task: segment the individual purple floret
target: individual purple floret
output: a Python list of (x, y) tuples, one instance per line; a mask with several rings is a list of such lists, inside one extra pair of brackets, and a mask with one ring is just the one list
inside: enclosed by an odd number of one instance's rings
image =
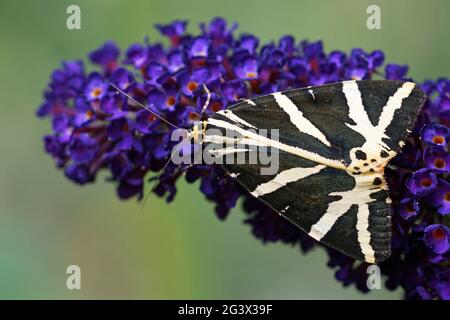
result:
[(419, 196), (423, 196), (429, 194), (435, 190), (437, 186), (437, 178), (435, 174), (429, 170), (424, 168), (417, 171), (413, 173), (411, 177), (406, 181), (407, 189), (414, 195)]
[(424, 239), (426, 246), (430, 248), (434, 253), (438, 254), (442, 254), (448, 251), (449, 247), (449, 236), (450, 232), (449, 228), (444, 225), (436, 224), (427, 226), (424, 230)]

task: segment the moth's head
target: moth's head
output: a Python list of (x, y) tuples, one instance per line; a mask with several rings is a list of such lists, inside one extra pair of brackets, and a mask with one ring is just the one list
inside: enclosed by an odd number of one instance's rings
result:
[(196, 123), (190, 131), (189, 130), (188, 137), (192, 138), (194, 143), (202, 143), (206, 130), (207, 125), (207, 121), (201, 121), (197, 123)]

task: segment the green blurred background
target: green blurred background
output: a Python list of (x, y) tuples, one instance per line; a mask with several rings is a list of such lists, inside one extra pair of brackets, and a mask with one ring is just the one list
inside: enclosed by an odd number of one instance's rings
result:
[[(196, 31), (198, 23), (219, 15), (239, 23), (239, 32), (250, 32), (260, 36), (263, 41), (270, 41), (288, 33), (299, 39), (324, 40), (326, 50), (340, 49), (346, 51), (358, 46), (368, 50), (383, 49), (388, 61), (409, 64), (411, 77), (419, 81), (449, 74), (449, 56), (450, 2), (445, 0), (421, 1), (324, 1), (211, 0), (193, 1), (113, 0), (65, 1), (0, 1), (0, 90), (1, 94), (0, 133), (1, 152), (0, 181), (0, 298), (46, 299), (105, 298), (171, 299), (257, 298), (399, 299), (402, 291), (391, 292), (383, 289), (364, 295), (352, 288), (344, 288), (334, 278), (334, 271), (327, 267), (324, 250), (317, 249), (304, 257), (297, 248), (279, 244), (263, 245), (252, 236), (248, 227), (242, 223), (243, 213), (237, 207), (224, 223), (215, 218), (212, 204), (207, 202), (197, 190), (198, 186), (181, 183), (175, 202), (169, 205), (153, 196), (143, 211), (135, 201), (121, 202), (117, 199), (113, 185), (104, 182), (105, 174), (93, 185), (80, 188), (67, 181), (44, 152), (41, 136), (50, 130), (49, 122), (36, 119), (34, 115), (51, 72), (64, 59), (85, 58), (87, 53), (108, 39), (115, 40), (122, 48), (149, 35), (151, 42), (161, 38), (151, 26), (156, 23), (166, 23), (178, 18), (190, 20), (190, 31)], [(67, 291), (65, 284), (67, 265), (78, 264), (82, 271), (82, 290)], [(377, 3), (382, 9), (382, 30), (367, 30), (366, 25), (366, 7)], [(66, 30), (66, 6), (77, 3), (81, 8), (82, 30)]]

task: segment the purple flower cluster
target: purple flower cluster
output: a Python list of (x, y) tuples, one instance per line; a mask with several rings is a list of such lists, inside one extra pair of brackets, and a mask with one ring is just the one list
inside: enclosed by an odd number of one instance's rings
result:
[[(292, 36), (284, 36), (276, 43), (260, 44), (258, 38), (250, 34), (235, 35), (236, 25), (229, 26), (223, 18), (215, 18), (208, 24), (202, 24), (199, 35), (186, 34), (186, 21), (176, 21), (168, 25), (156, 25), (160, 32), (169, 39), (169, 46), (150, 42), (132, 44), (122, 56), (114, 42), (107, 42), (88, 56), (98, 70), (87, 73), (82, 61), (66, 61), (52, 75), (42, 103), (37, 113), (39, 117), (49, 117), (52, 121), (53, 133), (44, 137), (45, 148), (70, 180), (82, 185), (94, 181), (99, 171), (106, 168), (110, 173), (110, 180), (116, 183), (119, 197), (124, 199), (132, 197), (142, 198), (144, 183), (150, 172), (154, 173), (152, 180), (168, 161), (174, 144), (170, 139), (173, 128), (114, 89), (111, 83), (179, 127), (189, 129), (196, 122), (243, 99), (287, 89), (329, 83), (349, 79), (405, 79), (409, 67), (389, 63), (380, 71), (384, 63), (383, 51), (366, 52), (361, 49), (354, 49), (348, 54), (338, 51), (326, 53), (321, 42), (296, 41)], [(386, 173), (392, 191), (393, 205), (393, 256), (381, 265), (381, 270), (387, 277), (387, 286), (392, 289), (402, 286), (408, 299), (450, 299), (449, 237), (450, 187), (449, 183), (450, 159), (448, 144), (450, 137), (450, 82), (446, 78), (421, 84), (429, 97), (403, 153), (393, 160)], [(250, 225), (255, 236), (265, 242), (280, 241), (301, 247), (304, 252), (314, 248), (317, 243), (245, 191), (224, 173), (220, 167), (200, 165), (183, 167), (169, 163), (162, 172), (154, 192), (170, 202), (176, 194), (176, 181), (183, 176), (190, 182), (200, 181), (200, 191), (215, 204), (217, 216), (223, 220), (242, 196), (247, 216), (245, 222)], [(337, 269), (335, 277), (345, 285), (355, 284), (361, 291), (366, 291), (366, 265), (326, 247), (329, 254), (329, 266)], [(204, 86), (212, 93), (207, 108), (203, 110), (207, 96)]]

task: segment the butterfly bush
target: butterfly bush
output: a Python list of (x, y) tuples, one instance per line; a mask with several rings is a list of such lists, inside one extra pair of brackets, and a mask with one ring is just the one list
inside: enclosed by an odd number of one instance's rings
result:
[[(245, 219), (255, 237), (265, 243), (278, 241), (298, 247), (305, 253), (318, 246), (324, 248), (329, 255), (328, 266), (336, 270), (334, 276), (346, 286), (353, 285), (367, 293), (367, 265), (321, 245), (252, 196), (226, 174), (220, 166), (181, 166), (168, 162), (176, 141), (170, 141), (173, 128), (117, 91), (112, 84), (180, 128), (190, 129), (195, 123), (241, 100), (288, 89), (319, 85), (350, 79), (370, 79), (377, 78), (411, 80), (407, 75), (408, 65), (384, 64), (384, 52), (377, 50), (370, 53), (356, 47), (348, 53), (340, 51), (325, 52), (322, 42), (297, 41), (289, 34), (276, 41), (262, 44), (254, 34), (235, 34), (236, 24), (229, 25), (223, 18), (215, 18), (208, 24), (201, 24), (199, 34), (187, 34), (185, 20), (155, 27), (168, 39), (168, 45), (148, 42), (132, 44), (122, 53), (114, 42), (108, 41), (88, 55), (95, 70), (88, 73), (82, 60), (64, 61), (61, 67), (53, 72), (37, 116), (51, 119), (53, 132), (43, 138), (46, 151), (70, 180), (81, 185), (94, 182), (99, 171), (109, 171), (109, 180), (117, 185), (117, 194), (122, 199), (134, 198), (142, 199), (146, 180), (157, 182), (153, 192), (171, 202), (176, 194), (176, 182), (182, 177), (190, 183), (199, 182), (200, 190), (206, 198), (214, 203), (217, 217), (224, 220), (240, 198), (243, 204)], [(385, 172), (393, 201), (393, 223), (392, 256), (379, 266), (386, 277), (386, 286), (390, 289), (403, 288), (406, 299), (450, 299), (449, 235), (450, 189), (449, 179), (450, 159), (448, 148), (450, 137), (450, 80), (442, 78), (435, 81), (425, 81), (421, 85), (428, 97), (402, 153), (390, 162)], [(212, 93), (208, 104), (204, 110), (207, 98), (205, 87)], [(159, 179), (154, 178), (161, 171)]]

